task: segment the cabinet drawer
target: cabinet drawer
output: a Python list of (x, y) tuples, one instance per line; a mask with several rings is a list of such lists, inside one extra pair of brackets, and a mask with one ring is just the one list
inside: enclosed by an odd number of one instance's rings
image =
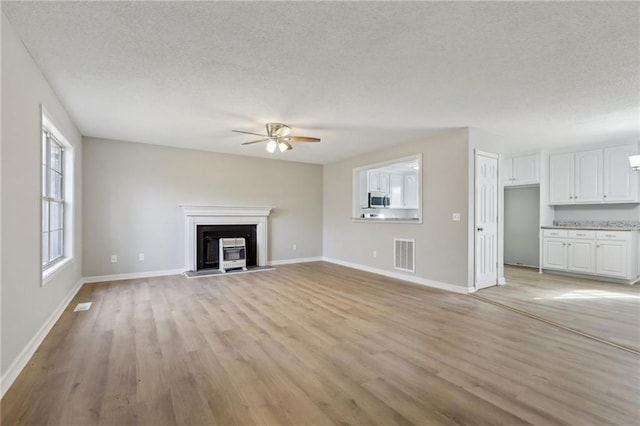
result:
[(543, 237), (562, 238), (566, 238), (568, 234), (567, 230), (553, 229), (544, 229), (543, 232)]
[(596, 231), (588, 230), (568, 230), (568, 234), (569, 238), (576, 239), (595, 239), (596, 237)]
[(624, 241), (629, 241), (631, 234), (629, 231), (597, 231), (597, 240), (607, 240)]

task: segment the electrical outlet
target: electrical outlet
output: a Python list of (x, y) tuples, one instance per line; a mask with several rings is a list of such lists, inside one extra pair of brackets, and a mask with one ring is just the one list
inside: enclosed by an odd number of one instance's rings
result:
[(461, 221), (461, 214), (459, 213), (453, 213), (452, 218), (453, 221)]
[(139, 261), (143, 261), (145, 260), (145, 256), (144, 253), (139, 253), (138, 258)]
[(372, 254), (373, 258), (377, 258), (377, 252), (375, 249)]
[(296, 251), (297, 249), (297, 245), (294, 243), (292, 247), (293, 251)]
[(118, 258), (117, 255), (111, 255), (111, 263), (116, 263), (118, 262)]

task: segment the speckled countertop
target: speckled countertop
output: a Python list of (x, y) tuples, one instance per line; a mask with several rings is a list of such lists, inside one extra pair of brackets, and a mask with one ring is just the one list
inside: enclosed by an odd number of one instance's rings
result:
[(630, 221), (626, 220), (610, 221), (599, 221), (577, 220), (554, 220), (553, 225), (551, 226), (542, 226), (541, 229), (569, 229), (592, 230), (605, 230), (628, 231), (635, 231), (640, 230), (640, 221)]

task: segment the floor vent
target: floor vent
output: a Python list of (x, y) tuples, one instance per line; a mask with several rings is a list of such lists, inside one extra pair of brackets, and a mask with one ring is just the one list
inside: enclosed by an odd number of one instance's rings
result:
[(83, 303), (79, 303), (74, 310), (74, 312), (86, 311), (89, 310), (92, 304), (92, 302), (87, 302)]
[(411, 239), (400, 239), (396, 238), (394, 241), (394, 268), (400, 270), (411, 272), (415, 272), (415, 240)]

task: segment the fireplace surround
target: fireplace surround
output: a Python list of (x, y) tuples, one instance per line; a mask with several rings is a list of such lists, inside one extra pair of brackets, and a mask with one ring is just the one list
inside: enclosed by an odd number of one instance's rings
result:
[(185, 221), (185, 271), (198, 271), (197, 246), (197, 231), (199, 225), (255, 225), (256, 262), (257, 266), (267, 266), (268, 243), (267, 239), (268, 233), (268, 217), (272, 211), (272, 207), (243, 207), (221, 206), (179, 205), (183, 210)]

